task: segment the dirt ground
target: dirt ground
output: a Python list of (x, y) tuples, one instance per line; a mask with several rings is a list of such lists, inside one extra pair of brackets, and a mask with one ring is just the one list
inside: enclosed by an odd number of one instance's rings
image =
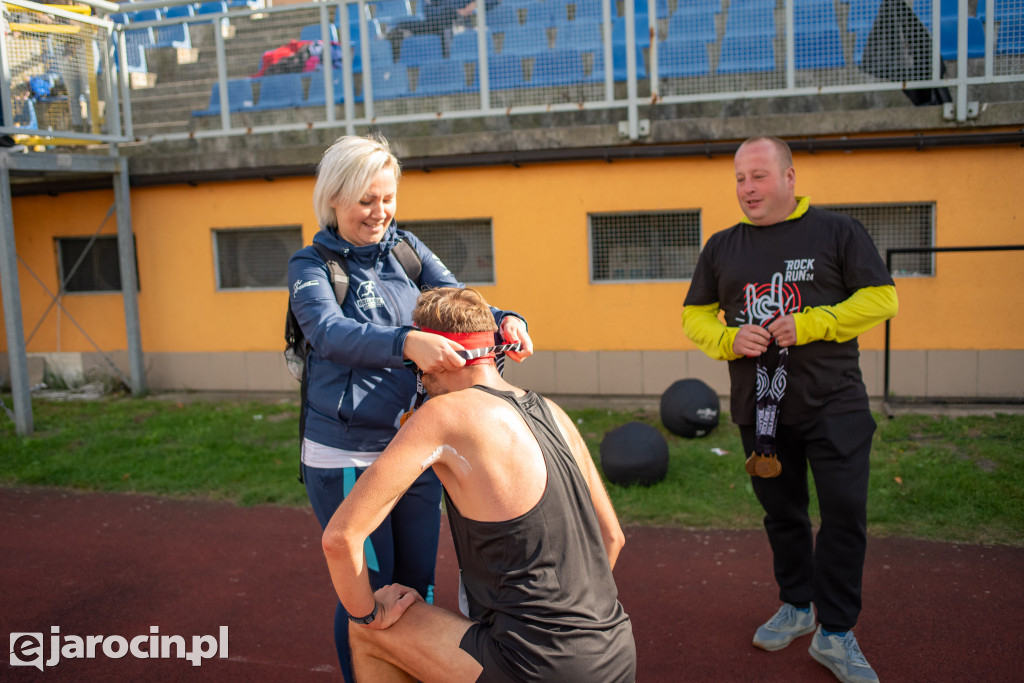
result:
[[(274, 506), (239, 508), (230, 504), (117, 494), (78, 493), (54, 489), (0, 488), (0, 632), (43, 634), (43, 669), (14, 665), (11, 654), (3, 661), (3, 681), (340, 681), (332, 640), (333, 593), (319, 546), (320, 528), (309, 510)], [(751, 647), (752, 632), (778, 608), (768, 545), (763, 533), (631, 527), (615, 573), (622, 602), (632, 619), (638, 652), (638, 682), (690, 681), (830, 681), (833, 676), (808, 656), (809, 636), (774, 654)], [(872, 538), (868, 547), (862, 617), (856, 631), (863, 650), (883, 681), (1019, 681), (1024, 627), (1024, 548), (950, 544), (892, 538)], [(67, 645), (69, 636), (180, 636), (220, 655), (221, 627), (227, 627), (228, 656), (205, 659), (142, 659), (132, 656), (52, 660), (52, 637)], [(442, 521), (436, 603), (454, 610), (457, 568), (446, 521)]]

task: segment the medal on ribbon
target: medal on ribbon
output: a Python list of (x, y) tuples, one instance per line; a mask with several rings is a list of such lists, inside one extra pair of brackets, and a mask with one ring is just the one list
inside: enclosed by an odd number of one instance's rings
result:
[(778, 458), (775, 446), (775, 438), (778, 421), (779, 405), (785, 393), (787, 377), (788, 348), (780, 348), (776, 368), (770, 378), (764, 359), (764, 354), (758, 357), (756, 371), (756, 399), (755, 448), (745, 463), (745, 469), (749, 475), (764, 478), (775, 478), (781, 473), (782, 465)]

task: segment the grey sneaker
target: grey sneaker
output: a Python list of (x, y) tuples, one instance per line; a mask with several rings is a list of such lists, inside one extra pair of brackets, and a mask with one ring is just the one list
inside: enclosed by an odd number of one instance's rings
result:
[(841, 681), (845, 683), (878, 683), (878, 677), (863, 655), (852, 630), (847, 632), (844, 636), (833, 635), (827, 636), (823, 635), (819, 626), (812, 639), (809, 654), (817, 661), (826, 667)]
[(767, 651), (775, 651), (785, 648), (796, 638), (813, 632), (815, 628), (815, 618), (813, 606), (806, 613), (788, 603), (784, 603), (770, 620), (758, 628), (753, 639), (754, 646)]

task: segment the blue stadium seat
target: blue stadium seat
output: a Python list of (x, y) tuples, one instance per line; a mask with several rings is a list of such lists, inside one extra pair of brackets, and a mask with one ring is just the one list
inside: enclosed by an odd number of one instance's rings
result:
[[(189, 27), (187, 23), (179, 23), (154, 27), (155, 47), (191, 48), (191, 41)], [(182, 5), (167, 8), (165, 17), (169, 19), (194, 16), (194, 9), (192, 5)]]
[(599, 20), (591, 19), (576, 19), (575, 21), (564, 23), (558, 27), (556, 36), (555, 49), (575, 49), (586, 52), (601, 50), (603, 46), (603, 31), (602, 24)]
[[(637, 44), (643, 47), (649, 47), (650, 43), (650, 33), (647, 15), (638, 15), (635, 16), (635, 31)], [(625, 17), (614, 17), (612, 20), (612, 42), (626, 43), (625, 21)]]
[(808, 27), (794, 28), (794, 68), (799, 69), (818, 69), (837, 68), (845, 65), (845, 59), (840, 32), (837, 26), (818, 25)]
[[(581, 19), (595, 19), (600, 21), (603, 17), (602, 0), (565, 0), (562, 4), (563, 7), (573, 2), (575, 8), (574, 13), (574, 20), (578, 21)], [(612, 0), (611, 14), (612, 18), (616, 16), (615, 0)], [(564, 23), (567, 19), (564, 12), (557, 18)]]
[(581, 53), (575, 50), (550, 50), (536, 55), (529, 85), (536, 86), (547, 86), (570, 85), (581, 83), (586, 80)]
[(193, 17), (195, 14), (195, 7), (191, 4), (186, 5), (179, 5), (166, 8), (165, 17), (171, 18), (188, 17)]
[[(375, 69), (389, 67), (394, 64), (393, 51), (393, 46), (389, 40), (382, 38), (369, 41), (369, 50), (371, 63)], [(363, 71), (362, 66), (362, 51), (358, 45), (353, 45), (353, 73), (360, 73)]]
[[(958, 22), (956, 17), (940, 19), (940, 51), (942, 60), (956, 60), (958, 55)], [(966, 21), (967, 37), (967, 58), (985, 57), (985, 43), (984, 28), (980, 20), (975, 17), (967, 17)]]
[(505, 29), (502, 50), (502, 54), (515, 54), (525, 56), (549, 51), (547, 29), (539, 24), (526, 24), (528, 25), (510, 27)]
[(203, 15), (222, 14), (226, 13), (228, 10), (228, 3), (222, 0), (220, 1), (213, 1), (202, 3), (197, 7), (195, 14), (197, 16)]
[(764, 34), (730, 35), (726, 34), (722, 41), (720, 59), (717, 69), (718, 74), (767, 72), (775, 69), (774, 35)]
[[(236, 112), (250, 110), (254, 107), (253, 89), (251, 79), (247, 78), (231, 79), (227, 82), (229, 106), (229, 112)], [(211, 94), (208, 109), (204, 110), (193, 111), (193, 116), (212, 116), (221, 114), (218, 82), (211, 85)]]
[[(628, 78), (628, 73), (626, 55), (626, 45), (622, 43), (613, 43), (612, 47), (613, 59), (613, 82), (626, 82)], [(603, 52), (599, 51), (595, 56), (593, 69), (589, 81), (604, 82), (604, 65)], [(642, 48), (637, 44), (636, 49), (636, 59), (637, 80), (647, 79), (647, 71)]]
[(1019, 15), (1014, 17), (1008, 17), (1001, 19), (999, 24), (995, 52), (1000, 55), (1019, 55), (1024, 54), (1024, 16)]
[(796, 69), (814, 69), (837, 68), (845, 65), (842, 41), (834, 6), (833, 0), (794, 0), (794, 48)]
[(159, 21), (162, 17), (160, 10), (152, 9), (148, 10), (140, 10), (132, 11), (129, 16), (131, 23), (138, 23), (148, 21)]
[(511, 26), (519, 26), (519, 21), (518, 14), (515, 8), (509, 5), (504, 4), (500, 4), (491, 9), (486, 9), (486, 18), (487, 26), (492, 29), (500, 29)]
[[(317, 23), (304, 26), (300, 32), (299, 40), (306, 41), (311, 41), (322, 40), (321, 24)], [(329, 23), (328, 28), (330, 35), (331, 42), (338, 42), (337, 27)]]
[[(369, 39), (381, 38), (383, 34), (380, 24), (376, 19), (369, 19), (366, 23), (366, 28)], [(352, 43), (357, 44), (360, 42), (360, 26), (358, 22), (349, 23), (350, 39)]]
[(522, 68), (522, 58), (517, 55), (502, 54), (490, 56), (488, 60), (488, 76), (490, 89), (495, 90), (521, 87), (526, 85)]
[[(665, 19), (669, 17), (668, 4), (668, 0), (657, 0), (657, 13), (656, 18), (661, 19)], [(637, 15), (644, 14), (648, 14), (648, 0), (634, 0), (634, 13)], [(626, 8), (626, 3), (630, 0), (626, 0), (622, 4), (620, 9), (619, 3), (612, 0), (612, 12), (613, 16), (625, 16)], [(677, 8), (684, 6), (686, 0), (677, 3)]]
[(793, 10), (794, 22), (794, 30), (821, 26), (834, 27), (838, 30), (838, 23), (833, 0), (794, 0)]
[(115, 23), (122, 24), (129, 24), (130, 20), (129, 13), (125, 12), (122, 12), (109, 15), (109, 19)]
[(658, 45), (658, 75), (662, 78), (677, 78), (699, 76), (707, 76), (710, 72), (710, 65), (707, 42), (701, 38), (689, 39), (670, 39)]
[[(352, 3), (347, 6), (348, 22), (350, 24), (358, 24), (358, 18), (359, 14), (358, 9), (358, 4)], [(340, 9), (335, 11), (335, 15), (332, 23), (340, 30), (342, 25)], [(365, 19), (369, 20), (372, 19), (371, 11), (369, 5), (364, 4)]]
[(409, 0), (378, 0), (375, 2), (366, 3), (373, 8), (373, 17), (379, 21), (401, 17), (407, 17), (413, 14)]
[(858, 33), (865, 32), (869, 32), (873, 26), (882, 0), (848, 0), (847, 30)]
[[(322, 107), (326, 105), (326, 92), (323, 72), (319, 70), (309, 74), (309, 84), (307, 94), (302, 106), (318, 106)], [(344, 100), (343, 85), (340, 77), (336, 73), (333, 80), (334, 98), (334, 103), (341, 104)]]
[[(151, 26), (143, 29), (131, 29), (125, 30), (127, 72), (132, 73), (147, 73), (148, 69), (145, 54), (145, 48), (155, 46), (155, 35)], [(115, 60), (118, 54), (115, 50)]]
[[(478, 61), (478, 41), (476, 29), (468, 29), (457, 34), (453, 35), (450, 47), (449, 58), (453, 60), (466, 61)], [(491, 54), (494, 54), (493, 45), (493, 38), (489, 34), (489, 49)]]
[(31, 99), (17, 99), (12, 102), (13, 108), (13, 121), (15, 126), (30, 129), (39, 129), (37, 114), (35, 110), (34, 101)]
[(419, 75), (415, 94), (424, 96), (452, 94), (468, 92), (466, 81), (464, 62), (447, 60), (439, 62), (434, 62), (422, 65), (419, 70)]
[(717, 34), (715, 14), (711, 6), (692, 8), (681, 4), (679, 9), (670, 16), (669, 20), (667, 37), (671, 40), (692, 40), (699, 39), (709, 43), (717, 40)]
[(775, 35), (776, 31), (774, 0), (770, 5), (760, 4), (753, 4), (737, 6), (734, 4), (730, 6), (726, 18), (725, 37), (734, 37), (748, 35)]
[[(1020, 7), (1019, 0), (994, 0), (994, 17), (995, 21), (1000, 21), (1008, 19), (1019, 18), (1024, 10)], [(976, 15), (978, 19), (984, 23), (987, 15), (987, 6), (988, 0), (978, 0)]]
[(536, 24), (544, 27), (555, 25), (560, 22), (564, 23), (565, 19), (559, 15), (559, 4), (547, 0), (533, 0), (532, 2), (515, 5), (517, 9), (521, 9), (525, 10), (525, 20), (524, 24)]
[(407, 70), (403, 64), (396, 64), (389, 67), (373, 70), (373, 99), (380, 100), (408, 97), (410, 93)]
[(408, 66), (417, 66), (421, 64), (444, 60), (441, 35), (434, 34), (414, 34), (406, 37), (401, 44), (398, 62)]
[(259, 86), (259, 98), (253, 110), (264, 110), (297, 107), (303, 105), (303, 73), (284, 73), (265, 76), (254, 80)]

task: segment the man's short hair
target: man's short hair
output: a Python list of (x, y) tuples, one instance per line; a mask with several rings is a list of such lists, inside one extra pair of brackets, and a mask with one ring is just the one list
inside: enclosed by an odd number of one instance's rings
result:
[(785, 171), (789, 168), (793, 166), (793, 160), (791, 148), (785, 141), (777, 137), (771, 136), (755, 136), (744, 141), (737, 150), (741, 149), (751, 144), (764, 141), (771, 143), (776, 149), (777, 155), (780, 162), (781, 170)]
[(478, 291), (468, 288), (435, 288), (422, 293), (413, 312), (413, 323), (419, 327), (433, 329), (440, 332), (457, 333), (486, 332), (498, 330), (493, 315), (487, 303)]

